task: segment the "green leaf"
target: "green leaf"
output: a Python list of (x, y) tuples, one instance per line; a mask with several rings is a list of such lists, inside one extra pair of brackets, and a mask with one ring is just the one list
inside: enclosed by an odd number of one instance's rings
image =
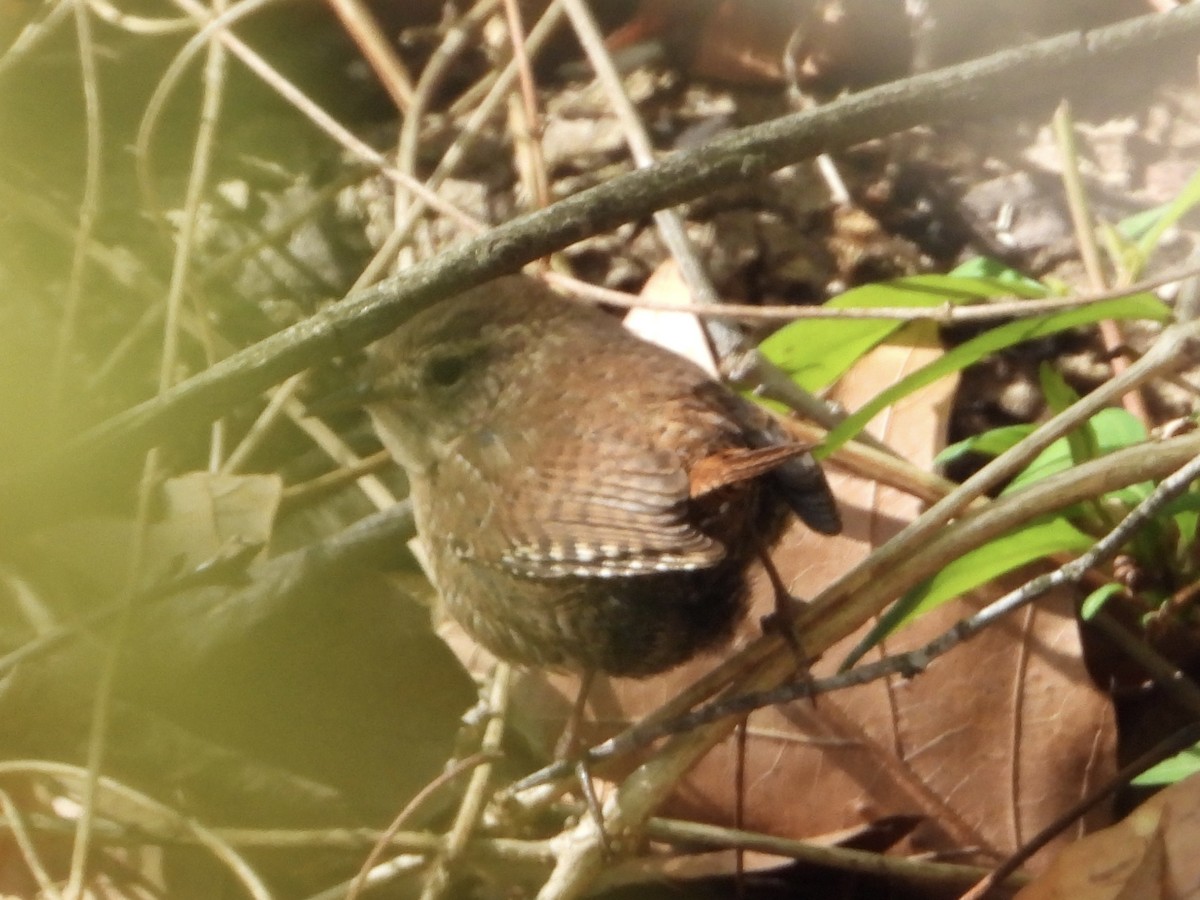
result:
[(1123, 590), (1120, 584), (1110, 582), (1090, 593), (1081, 604), (1080, 615), (1085, 621), (1090, 620), (1095, 616), (1109, 599)]
[[(849, 319), (845, 320), (806, 320), (790, 323), (766, 338), (759, 348), (767, 359), (785, 371), (799, 385), (810, 391), (816, 391), (834, 382), (868, 351), (908, 323), (898, 320)], [(971, 303), (988, 297), (1015, 293), (1015, 287), (995, 280), (937, 275), (924, 275), (857, 287), (834, 298), (825, 305), (829, 308), (930, 308)], [(1028, 295), (1033, 292), (1026, 288), (1022, 293)]]
[(944, 465), (969, 453), (974, 452), (995, 457), (1006, 451), (1033, 432), (1037, 426), (1031, 423), (1000, 427), (949, 445), (938, 454), (933, 461), (935, 465)]
[(1038, 519), (1002, 536), (951, 561), (937, 574), (911, 590), (888, 609), (871, 631), (850, 654), (842, 668), (852, 665), (877, 642), (907, 621), (948, 601), (981, 586), (994, 578), (1034, 561), (1062, 552), (1079, 553), (1090, 547), (1095, 540), (1060, 517)]
[[(1096, 440), (1095, 453), (1100, 456), (1147, 441), (1148, 436), (1142, 423), (1124, 409), (1118, 408), (1101, 409), (1088, 423)], [(1001, 493), (1005, 495), (1048, 477), (1071, 468), (1076, 462), (1067, 439), (1059, 439), (1051, 444), (1036, 457)]]
[[(1176, 558), (1182, 561), (1189, 559), (1196, 542), (1198, 527), (1200, 523), (1200, 514), (1194, 509), (1179, 511), (1172, 518), (1178, 536), (1176, 544)], [(1184, 565), (1181, 561), (1180, 568)]]
[(990, 330), (948, 352), (938, 359), (912, 373), (880, 394), (849, 417), (830, 433), (816, 454), (823, 459), (855, 436), (883, 409), (923, 387), (960, 370), (999, 350), (1075, 327), (1113, 318), (1168, 320), (1171, 314), (1167, 306), (1151, 294), (1139, 294), (1128, 297), (1095, 303), (1088, 306), (1013, 322)]
[(1177, 196), (1163, 209), (1159, 218), (1141, 237), (1138, 242), (1138, 248), (1144, 259), (1148, 259), (1161, 240), (1163, 233), (1178, 221), (1200, 201), (1200, 169), (1190, 179)]
[(1200, 744), (1183, 751), (1175, 756), (1162, 761), (1133, 779), (1132, 784), (1140, 786), (1157, 786), (1173, 784), (1200, 771)]
[(1039, 381), (1048, 405), (1053, 413), (1057, 414), (1064, 411), (1079, 400), (1079, 394), (1070, 387), (1060, 373), (1047, 363), (1043, 361), (1039, 366)]
[[(1055, 415), (1064, 411), (1079, 400), (1079, 395), (1066, 382), (1060, 373), (1047, 363), (1043, 362), (1039, 367), (1039, 380), (1048, 405)], [(1099, 457), (1098, 439), (1089, 421), (1069, 433), (1065, 437), (1072, 462), (1078, 464)]]
[(1103, 495), (1105, 500), (1112, 499), (1118, 501), (1127, 509), (1132, 509), (1148, 498), (1154, 488), (1154, 483), (1147, 481), (1114, 490)]
[(1043, 297), (1049, 293), (1045, 285), (1031, 278), (999, 261), (986, 257), (975, 257), (959, 265), (949, 273), (952, 277), (983, 279), (987, 279), (1005, 286), (1008, 292), (1030, 297)]
[(1029, 523), (951, 561), (936, 575), (910, 593), (914, 601), (911, 614), (918, 614), (934, 608), (948, 600), (974, 589), (996, 577), (1039, 559), (1061, 552), (1082, 552), (1094, 544), (1094, 539), (1062, 518), (1054, 517)]
[(1089, 420), (1099, 442), (1100, 449), (1106, 453), (1145, 442), (1149, 437), (1143, 422), (1123, 408), (1115, 407), (1101, 412)]
[(1116, 231), (1123, 240), (1136, 241), (1144, 237), (1152, 228), (1156, 227), (1169, 207), (1170, 203), (1164, 203), (1155, 207), (1130, 215), (1117, 224)]
[(1164, 516), (1170, 517), (1188, 513), (1200, 512), (1200, 493), (1193, 489), (1176, 498), (1165, 505), (1161, 511)]

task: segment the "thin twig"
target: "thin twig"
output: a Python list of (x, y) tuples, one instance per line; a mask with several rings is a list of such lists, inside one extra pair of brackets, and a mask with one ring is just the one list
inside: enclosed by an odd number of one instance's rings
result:
[[(192, 837), (226, 866), (254, 900), (271, 900), (271, 895), (256, 873), (236, 851), (218, 834), (177, 811), (107, 776), (101, 776), (96, 786), (115, 795), (120, 802), (146, 812), (150, 822), (169, 822), (177, 826), (181, 832)], [(0, 764), (0, 776), (47, 776), (69, 783), (83, 782), (85, 794), (90, 776), (85, 770), (69, 764), (39, 760), (2, 760)], [(69, 887), (64, 896), (70, 897)]]
[[(1092, 291), (1104, 291), (1108, 284), (1102, 262), (1088, 197), (1079, 168), (1079, 159), (1069, 102), (1064, 100), (1058, 105), (1053, 118), (1053, 128), (1058, 144), (1063, 167), (1062, 176), (1071, 217), (1085, 271)], [(1119, 351), (1126, 344), (1118, 323), (1107, 319), (1099, 323), (1099, 330), (1105, 349), (1109, 352), (1110, 364), (1115, 374), (1120, 374), (1128, 365)], [(1131, 391), (1122, 398), (1122, 405), (1141, 422), (1147, 423), (1151, 421), (1139, 391)]]
[(304, 381), (308, 370), (294, 375), (268, 392), (268, 402), (247, 431), (238, 445), (228, 456), (220, 470), (224, 474), (232, 474), (238, 471), (283, 415), (286, 404), (293, 399)]
[(1200, 274), (1200, 265), (1192, 263), (1130, 285), (1099, 292), (1083, 292), (1072, 296), (1040, 299), (1020, 298), (1009, 295), (967, 305), (946, 304), (936, 307), (845, 307), (741, 304), (729, 303), (679, 305), (657, 302), (629, 293), (586, 283), (559, 273), (545, 273), (544, 278), (577, 296), (593, 302), (629, 309), (643, 309), (687, 312), (698, 316), (738, 318), (749, 321), (784, 321), (839, 319), (865, 320), (932, 321), (940, 325), (978, 323), (1033, 316), (1088, 306), (1101, 302), (1152, 291), (1163, 286)]
[(75, 10), (74, 3), (48, 3), (46, 13), (42, 18), (33, 20), (25, 24), (0, 57), (0, 76), (28, 57), (37, 46), (52, 35), (56, 29)]
[[(963, 887), (990, 871), (980, 867), (900, 857), (883, 856), (876, 852), (835, 845), (828, 841), (798, 840), (690, 821), (654, 817), (647, 822), (645, 831), (648, 838), (689, 847), (738, 848), (797, 860), (813, 866), (832, 868), (842, 871), (883, 876), (898, 883), (931, 888)], [(1024, 876), (1014, 876), (1005, 883), (1016, 888), (1029, 880)]]
[[(340, 466), (350, 468), (361, 464), (362, 460), (336, 431), (319, 418), (308, 415), (302, 403), (293, 397), (284, 401), (285, 411), (294, 424), (307, 435), (326, 455)], [(396, 499), (390, 489), (374, 474), (364, 474), (357, 479), (358, 486), (377, 509), (384, 510), (395, 505)]]
[[(471, 779), (452, 827), (445, 839), (443, 851), (427, 875), (421, 896), (423, 900), (436, 900), (444, 895), (450, 885), (453, 866), (463, 852), (476, 827), (488, 798), (488, 787), (493, 767), (490, 761), (477, 766), (472, 772)], [(500, 753), (507, 713), (511, 680), (511, 669), (507, 663), (499, 662), (493, 672), (490, 692), (487, 701), (490, 718), (484, 730), (481, 751), (490, 758)]]
[(47, 871), (28, 832), (23, 816), (6, 791), (0, 790), (0, 809), (8, 822), (19, 851), (27, 867), (37, 883), (42, 895), (53, 900), (62, 900), (62, 896)]
[(144, 206), (156, 219), (161, 219), (162, 213), (152, 175), (152, 139), (167, 99), (193, 58), (214, 38), (223, 41), (232, 49), (234, 38), (224, 29), (240, 19), (257, 11), (277, 0), (242, 0), (214, 18), (211, 13), (197, 2), (175, 4), (194, 16), (197, 22), (208, 22), (206, 26), (188, 40), (168, 65), (147, 102), (134, 143), (135, 170)]
[[(379, 834), (355, 877), (351, 880), (346, 891), (345, 900), (356, 900), (371, 883), (371, 873), (382, 853), (388, 849), (411, 817), (428, 799), (463, 774), (486, 762), (491, 758), (487, 753), (480, 751), (456, 762), (422, 788), (404, 807), (383, 832)], [(440, 842), (431, 851), (440, 849)]]
[(89, 5), (97, 18), (116, 28), (141, 36), (159, 36), (189, 31), (194, 27), (191, 18), (186, 16), (170, 17), (150, 17), (131, 14), (119, 9), (106, 0), (89, 0)]
[[(160, 361), (159, 392), (167, 390), (176, 380), (178, 364), (182, 307), (191, 272), (191, 264), (202, 199), (208, 183), (220, 112), (223, 104), (227, 56), (223, 46), (215, 41), (209, 45), (203, 77), (204, 88), (200, 105), (198, 127), (184, 200), (182, 222), (178, 235), (165, 304), (163, 329), (164, 337)], [(201, 324), (200, 337), (210, 366), (215, 360), (213, 341), (205, 307), (200, 300), (197, 319)], [(223, 429), (220, 418), (213, 423), (210, 447), (210, 469), (216, 471), (223, 449)], [(224, 11), (226, 0), (213, 0), (213, 14), (218, 15)]]
[(411, 98), (409, 110), (403, 121), (398, 142), (397, 168), (407, 176), (415, 176), (421, 124), (425, 113), (454, 63), (472, 44), (472, 36), (492, 12), (498, 0), (478, 0), (468, 12), (446, 29), (441, 41), (423, 68)]
[(157, 480), (157, 450), (153, 449), (147, 453), (139, 483), (133, 533), (115, 627), (105, 650), (96, 682), (87, 742), (86, 763), (80, 801), (81, 809), (73, 843), (68, 881), (63, 893), (66, 900), (79, 900), (83, 895), (87, 864), (92, 845), (92, 836), (100, 787), (103, 779), (101, 770), (106, 749), (116, 677), (120, 656), (132, 625), (137, 584), (142, 576), (151, 500)]
[(1074, 134), (1074, 126), (1069, 103), (1064, 100), (1058, 106), (1053, 117), (1053, 130), (1057, 141), (1062, 162), (1062, 177), (1067, 196), (1068, 206), (1081, 256), (1090, 286), (1093, 291), (1104, 291), (1107, 283), (1094, 229), (1090, 207), (1078, 165), (1078, 152)]
[[(403, 120), (397, 144), (397, 169), (414, 181), (418, 177), (417, 165), (421, 131), (427, 109), (431, 108), (436, 94), (459, 57), (476, 43), (474, 36), (492, 14), (499, 0), (475, 0), (474, 4), (461, 16), (445, 28), (442, 39), (424, 66), (415, 88), (409, 113)], [(375, 261), (382, 259), (392, 270), (408, 268), (416, 259), (415, 249), (407, 245), (399, 245), (387, 253), (386, 257), (378, 252), (369, 269), (375, 269)], [(417, 217), (408, 214), (408, 208), (420, 201), (417, 197), (403, 195), (397, 183), (395, 192), (394, 215), (397, 224), (393, 228), (393, 233), (399, 231), (399, 222), (417, 222)], [(467, 234), (477, 234), (482, 227), (473, 221), (467, 230)], [(364, 280), (361, 275), (356, 284)]]
[(96, 62), (96, 49), (91, 30), (90, 14), (86, 0), (72, 0), (80, 65), (81, 88), (84, 99), (85, 135), (84, 151), (85, 157), (83, 194), (80, 202), (78, 224), (74, 237), (71, 266), (50, 375), (50, 407), (56, 419), (67, 411), (64, 407), (67, 373), (74, 345), (76, 327), (91, 243), (100, 204), (102, 137), (99, 79)]
[[(436, 191), (447, 178), (454, 173), (467, 157), (467, 153), (484, 131), (485, 124), (496, 112), (507, 96), (519, 73), (515, 59), (509, 62), (500, 73), (493, 73), (490, 88), (463, 125), (456, 139), (446, 151), (426, 183), (429, 190)], [(407, 239), (417, 220), (429, 208), (422, 197), (416, 196), (410, 204), (404, 215), (398, 218), (394, 227), (355, 282), (351, 290), (357, 290), (375, 283), (393, 262), (397, 252)], [(525, 47), (528, 56), (533, 57), (546, 42), (562, 19), (561, 0), (553, 0), (527, 37)], [(486, 230), (481, 222), (477, 228), (466, 229), (472, 234), (479, 234)]]
[(213, 18), (196, 0), (171, 0), (204, 25), (180, 50), (165, 71), (146, 106), (135, 142), (139, 183), (146, 194), (148, 209), (158, 209), (153, 189), (151, 154), (152, 139), (166, 101), (190, 60), (211, 39), (218, 39), (249, 69), (315, 125), (358, 159), (372, 166), (386, 177), (401, 184), (421, 198), (431, 207), (456, 220), (464, 221), (463, 213), (438, 195), (391, 165), (383, 155), (362, 141), (227, 29), (232, 23), (276, 0), (244, 0), (221, 15)]
[(335, 13), (355, 42), (400, 113), (406, 113), (412, 103), (413, 91), (411, 76), (392, 44), (383, 34), (370, 9), (360, 0), (327, 0)]
[[(637, 111), (630, 99), (590, 9), (582, 0), (563, 0), (565, 11), (621, 126), (634, 163), (640, 169), (649, 169), (656, 161), (652, 143)], [(701, 304), (716, 303), (718, 296), (678, 211), (672, 208), (662, 208), (654, 211), (654, 218), (663, 240), (692, 296)], [(704, 331), (710, 342), (714, 360), (723, 358), (742, 346), (744, 339), (740, 333), (723, 323), (716, 321), (706, 324)]]
[(522, 127), (514, 130), (514, 147), (517, 157), (517, 169), (528, 186), (533, 208), (545, 208), (551, 201), (546, 167), (541, 145), (542, 126), (531, 62), (526, 49), (526, 36), (518, 0), (504, 0), (503, 4), (512, 52), (512, 60), (517, 66), (520, 88), (517, 108), (513, 109), (513, 117), (521, 122)]
[(387, 450), (381, 450), (362, 458), (357, 462), (342, 466), (307, 481), (287, 486), (284, 490), (281, 499), (282, 504), (292, 505), (328, 493), (394, 465), (394, 460)]

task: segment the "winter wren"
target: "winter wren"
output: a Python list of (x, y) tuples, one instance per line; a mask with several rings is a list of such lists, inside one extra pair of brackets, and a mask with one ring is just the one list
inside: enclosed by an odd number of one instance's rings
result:
[(526, 664), (644, 677), (668, 669), (726, 638), (744, 611), (750, 566), (782, 532), (789, 506), (816, 532), (837, 533), (841, 524), (825, 478), (815, 461), (767, 413), (714, 380), (693, 363), (629, 334), (617, 320), (598, 310), (561, 299), (535, 279), (513, 275), (449, 299), (419, 314), (375, 346), (375, 399), (367, 406), (380, 439), (409, 475), (415, 519), (432, 578), (449, 614), (477, 641), (503, 659)]

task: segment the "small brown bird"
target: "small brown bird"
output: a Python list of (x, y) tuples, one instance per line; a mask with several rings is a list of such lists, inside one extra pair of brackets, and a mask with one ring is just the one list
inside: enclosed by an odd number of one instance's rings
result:
[(604, 312), (562, 299), (535, 279), (513, 275), (451, 298), (419, 314), (375, 345), (375, 397), (367, 407), (383, 444), (408, 472), (416, 522), (433, 580), (450, 615), (484, 647), (509, 662), (642, 677), (668, 669), (727, 638), (745, 610), (749, 566), (781, 535), (789, 506), (814, 530), (832, 535), (841, 529), (836, 507), (820, 467), (767, 413), (714, 380), (693, 363), (635, 337)]

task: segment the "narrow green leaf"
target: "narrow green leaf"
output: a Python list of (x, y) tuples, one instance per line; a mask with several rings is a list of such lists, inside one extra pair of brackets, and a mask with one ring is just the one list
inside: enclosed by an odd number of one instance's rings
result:
[(1195, 509), (1181, 511), (1171, 518), (1177, 531), (1176, 552), (1176, 559), (1181, 570), (1190, 565), (1190, 559), (1196, 543), (1200, 514)]
[(1132, 780), (1132, 784), (1147, 787), (1174, 784), (1200, 771), (1200, 745), (1196, 745), (1155, 765)]
[(1117, 407), (1107, 410), (1103, 410), (1089, 420), (1103, 451), (1107, 453), (1147, 441), (1149, 436), (1144, 424), (1141, 420), (1121, 407)]
[[(907, 323), (902, 321), (855, 319), (851, 320), (801, 320), (788, 324), (765, 339), (759, 348), (766, 358), (789, 374), (796, 383), (810, 391), (821, 389), (834, 382), (868, 351)], [(966, 304), (990, 297), (1018, 292), (1013, 285), (983, 278), (964, 278), (942, 275), (922, 275), (854, 288), (829, 301), (826, 306), (830, 308), (877, 308), (881, 307), (926, 308)], [(1023, 293), (1029, 296), (1033, 292), (1027, 288)]]
[(947, 564), (939, 573), (911, 590), (884, 613), (877, 624), (849, 655), (841, 668), (848, 668), (881, 639), (909, 620), (982, 585), (994, 578), (1034, 561), (1062, 552), (1080, 553), (1091, 546), (1095, 540), (1060, 517), (1053, 517), (1034, 521), (961, 556)]
[(1081, 604), (1080, 615), (1085, 621), (1090, 620), (1097, 614), (1108, 600), (1123, 590), (1120, 584), (1110, 582), (1091, 592)]
[(1129, 297), (1100, 302), (1084, 307), (1010, 323), (990, 330), (946, 353), (942, 357), (914, 372), (880, 394), (849, 417), (830, 433), (817, 453), (819, 457), (826, 457), (855, 436), (883, 409), (923, 387), (964, 368), (999, 350), (1075, 327), (1109, 319), (1133, 318), (1166, 321), (1170, 315), (1170, 309), (1153, 295), (1139, 294)]
[[(1044, 362), (1039, 365), (1039, 380), (1049, 407), (1055, 415), (1064, 411), (1080, 399), (1078, 393), (1068, 385), (1060, 373), (1048, 363)], [(1072, 462), (1078, 464), (1096, 458), (1099, 454), (1098, 440), (1089, 420), (1065, 436)]]
[(910, 593), (915, 602), (911, 614), (916, 615), (934, 608), (948, 600), (974, 589), (996, 577), (1039, 559), (1061, 552), (1082, 552), (1094, 544), (1094, 539), (1062, 518), (1054, 517), (1030, 523), (952, 561), (936, 575)]
[(975, 452), (995, 457), (1006, 451), (1033, 432), (1037, 426), (1030, 423), (999, 427), (968, 438), (945, 447), (933, 460), (935, 465), (944, 465), (971, 452)]
[(1200, 170), (1196, 171), (1184, 187), (1163, 210), (1161, 215), (1141, 237), (1138, 242), (1138, 248), (1144, 259), (1148, 259), (1159, 243), (1165, 231), (1177, 222), (1200, 201)]
[[(1123, 408), (1109, 408), (1100, 411), (1088, 421), (1096, 440), (1095, 455), (1100, 456), (1147, 441), (1148, 436), (1142, 423)], [(1060, 439), (1047, 447), (1006, 487), (1002, 494), (1008, 494), (1050, 476), (1069, 469), (1076, 463), (1067, 439)]]
[(1171, 205), (1167, 202), (1131, 215), (1122, 220), (1117, 224), (1115, 229), (1121, 238), (1131, 242), (1139, 240), (1158, 224)]
[(1008, 292), (1028, 297), (1042, 297), (1048, 294), (1046, 285), (1025, 275), (1017, 270), (997, 260), (986, 257), (974, 257), (954, 268), (949, 274), (954, 277), (964, 278), (987, 279), (1005, 286)]
[(1079, 394), (1068, 385), (1060, 373), (1045, 361), (1039, 365), (1039, 382), (1048, 405), (1053, 413), (1057, 414), (1062, 412), (1079, 400)]

